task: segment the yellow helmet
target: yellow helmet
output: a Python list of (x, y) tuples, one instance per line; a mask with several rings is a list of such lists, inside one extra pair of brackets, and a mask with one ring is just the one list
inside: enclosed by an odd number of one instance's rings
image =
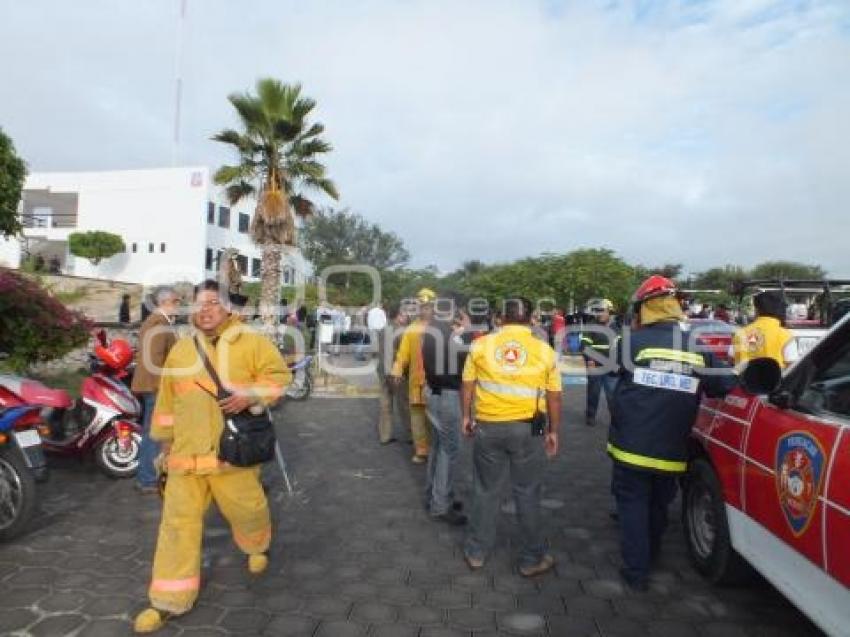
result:
[(433, 303), (436, 298), (436, 293), (429, 288), (421, 288), (417, 293), (416, 297), (419, 302), (423, 304), (429, 303)]

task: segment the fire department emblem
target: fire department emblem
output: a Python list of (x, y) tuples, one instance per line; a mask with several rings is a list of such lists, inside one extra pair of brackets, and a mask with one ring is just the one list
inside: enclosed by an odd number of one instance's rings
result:
[(762, 350), (765, 344), (765, 337), (761, 330), (757, 329), (746, 331), (745, 336), (746, 347), (748, 352), (753, 353)]
[(816, 509), (818, 495), (821, 489), (824, 474), (825, 456), (823, 449), (818, 441), (807, 432), (789, 432), (778, 440), (776, 454), (776, 484), (781, 508), (794, 536), (798, 537), (806, 531)]
[(523, 345), (517, 341), (508, 341), (496, 349), (495, 354), (495, 360), (501, 366), (504, 371), (514, 371), (522, 367), (527, 360), (528, 354)]

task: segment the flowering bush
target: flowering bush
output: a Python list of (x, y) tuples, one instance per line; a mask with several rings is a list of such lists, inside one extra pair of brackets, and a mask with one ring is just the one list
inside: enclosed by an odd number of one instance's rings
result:
[(31, 364), (59, 358), (88, 341), (91, 322), (81, 313), (70, 310), (41, 286), (39, 282), (9, 269), (0, 268), (0, 365), (22, 372)]

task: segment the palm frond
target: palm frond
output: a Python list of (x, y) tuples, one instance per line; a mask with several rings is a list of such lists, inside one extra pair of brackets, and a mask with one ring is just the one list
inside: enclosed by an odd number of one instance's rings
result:
[(290, 202), (295, 213), (298, 217), (307, 218), (315, 214), (316, 207), (314, 203), (308, 199), (300, 195), (294, 195), (290, 197)]
[(225, 192), (227, 198), (230, 204), (234, 205), (244, 198), (254, 196), (256, 192), (256, 188), (251, 184), (245, 181), (239, 181), (226, 187)]
[(214, 173), (213, 178), (214, 183), (221, 185), (229, 184), (235, 182), (244, 181), (253, 177), (253, 171), (250, 165), (245, 163), (241, 163), (235, 166), (227, 165), (222, 166)]
[(339, 200), (339, 193), (337, 188), (333, 181), (327, 178), (315, 179), (311, 178), (307, 178), (302, 181), (306, 187), (323, 192), (335, 200)]
[(304, 139), (317, 136), (323, 133), (325, 129), (324, 125), (320, 123), (313, 123), (310, 127), (302, 136), (303, 140)]

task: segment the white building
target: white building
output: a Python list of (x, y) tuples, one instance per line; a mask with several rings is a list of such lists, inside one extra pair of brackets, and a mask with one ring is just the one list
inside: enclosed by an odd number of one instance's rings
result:
[[(182, 281), (197, 282), (216, 274), (219, 254), (231, 247), (238, 252), (237, 260), (245, 281), (256, 281), (260, 274), (260, 249), (252, 243), (249, 233), (255, 202), (246, 200), (231, 208), (220, 189), (212, 184), (209, 168), (196, 166), (143, 170), (67, 173), (33, 173), (27, 177), (19, 210), (25, 227), (22, 238), (0, 241), (0, 265), (16, 268), (25, 256), (42, 257), (47, 266), (57, 259), (62, 273), (86, 277), (152, 285)], [(68, 248), (69, 233), (103, 230), (121, 236), (127, 251), (94, 265), (86, 259), (70, 255)], [(297, 249), (283, 258), (283, 285), (300, 285), (309, 267)]]

